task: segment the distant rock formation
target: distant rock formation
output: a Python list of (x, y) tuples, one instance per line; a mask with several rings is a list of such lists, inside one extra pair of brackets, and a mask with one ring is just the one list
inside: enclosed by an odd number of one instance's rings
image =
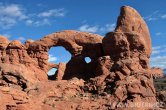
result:
[(154, 79), (159, 78), (165, 77), (164, 76), (164, 70), (160, 68), (153, 67), (151, 68), (151, 72), (152, 74)]
[[(62, 110), (66, 109), (71, 110), (85, 110), (89, 109), (94, 110), (99, 109), (103, 110), (112, 109), (123, 109), (130, 110), (136, 109), (142, 110), (155, 108), (158, 109), (156, 97), (156, 92), (154, 87), (152, 71), (149, 66), (149, 60), (152, 49), (150, 36), (148, 28), (145, 22), (136, 10), (128, 6), (122, 6), (120, 14), (118, 18), (116, 29), (112, 32), (107, 33), (105, 37), (94, 34), (70, 30), (63, 31), (50, 34), (37, 41), (28, 40), (23, 44), (16, 40), (10, 42), (4, 37), (0, 36), (0, 94), (1, 98), (0, 103), (0, 110), (28, 110), (26, 109), (35, 110), (47, 110), (45, 109), (54, 110)], [(58, 64), (50, 63), (48, 61), (48, 53), (51, 47), (61, 46), (71, 53), (72, 57), (68, 63), (66, 64), (62, 62)], [(57, 68), (56, 76), (54, 76), (50, 79), (57, 79), (54, 81), (48, 81), (47, 72), (53, 68)], [(86, 63), (85, 59), (87, 57), (91, 58), (91, 63)]]

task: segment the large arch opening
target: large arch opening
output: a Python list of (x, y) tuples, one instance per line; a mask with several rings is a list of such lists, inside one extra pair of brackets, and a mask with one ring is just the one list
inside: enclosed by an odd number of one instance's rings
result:
[[(48, 63), (49, 62), (50, 63), (59, 64), (60, 62), (64, 62), (65, 63), (69, 62), (69, 61), (71, 58), (71, 54), (63, 47), (51, 47), (51, 48), (48, 53), (49, 55)], [(53, 68), (49, 70), (47, 74), (48, 75), (48, 79), (51, 80), (55, 80), (55, 76), (56, 74), (57, 68)]]

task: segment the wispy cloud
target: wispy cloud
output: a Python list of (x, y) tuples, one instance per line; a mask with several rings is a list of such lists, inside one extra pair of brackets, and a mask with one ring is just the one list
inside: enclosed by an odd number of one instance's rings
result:
[(28, 19), (25, 21), (26, 25), (31, 26), (39, 27), (40, 26), (47, 26), (51, 25), (51, 22), (54, 22), (50, 19), (53, 18), (60, 17), (64, 17), (66, 13), (66, 10), (63, 8), (59, 8), (61, 9), (53, 9), (47, 10), (43, 12), (41, 12), (37, 14), (32, 14), (31, 13), (32, 17), (31, 19)]
[(81, 26), (80, 25), (79, 30), (85, 32), (89, 32), (96, 33), (98, 30), (98, 26), (90, 26), (87, 24)]
[(166, 19), (166, 14), (163, 14), (159, 13), (158, 9), (157, 11), (155, 11), (151, 14), (143, 18), (146, 20), (149, 21), (155, 21), (161, 19)]
[[(14, 26), (19, 23), (20, 23), (20, 20), (23, 24), (24, 23), (28, 26), (33, 26), (38, 27), (40, 26), (51, 25), (50, 21), (51, 22), (52, 22), (52, 18), (59, 17), (64, 17), (66, 13), (66, 10), (64, 8), (56, 9), (44, 10), (46, 11), (35, 13), (28, 13), (28, 8), (27, 10), (24, 6), (24, 9), (21, 5), (15, 4), (4, 4), (0, 2), (0, 28), (3, 29), (9, 29), (13, 26)], [(26, 9), (26, 14), (25, 12)], [(54, 20), (55, 22), (55, 19)]]
[(62, 9), (51, 9), (47, 11), (42, 12), (37, 15), (40, 17), (61, 17), (65, 16), (65, 12), (66, 13), (64, 8), (60, 8)]
[(166, 45), (161, 45), (163, 46), (158, 46), (152, 47), (152, 55), (154, 55), (164, 53), (166, 52)]
[(114, 24), (116, 23), (111, 23), (113, 24), (106, 24), (106, 25), (102, 27), (101, 26), (99, 30), (101, 31), (99, 32), (103, 32), (102, 33), (114, 31), (116, 25)]
[(162, 15), (161, 16), (162, 19), (166, 19), (166, 14), (164, 14)]
[(11, 37), (11, 35), (7, 33), (3, 34), (0, 34), (0, 36), (3, 36), (9, 38)]
[(24, 8), (20, 8), (22, 7), (16, 4), (9, 4), (11, 5), (6, 5), (4, 6), (0, 5), (0, 10), (1, 8), (0, 13), (1, 15), (11, 17), (18, 17), (20, 19), (25, 19), (28, 17), (24, 14), (23, 9)]
[(28, 26), (32, 26), (39, 27), (40, 26), (51, 25), (50, 21), (48, 19), (44, 18), (45, 19), (37, 20), (35, 21), (34, 19), (34, 21), (29, 19), (26, 21), (26, 23)]
[(154, 21), (158, 19), (158, 12), (160, 11), (157, 10), (155, 11), (151, 14), (143, 18), (146, 20), (149, 21)]
[(15, 25), (15, 23), (16, 25), (18, 21), (26, 19), (27, 17), (24, 13), (23, 8), (20, 6), (16, 4), (5, 5), (1, 4), (0, 5), (0, 27), (3, 29), (7, 29)]
[(51, 54), (49, 54), (49, 57), (48, 62), (54, 62), (58, 60), (59, 59)]
[(94, 33), (103, 34), (104, 32), (104, 34), (108, 32), (113, 31), (115, 28), (115, 23), (111, 24), (107, 24), (103, 26), (96, 25), (92, 26), (87, 24), (85, 24), (79, 27), (78, 30), (85, 32), (90, 32)]
[(40, 7), (45, 7), (47, 6), (41, 3), (37, 3), (39, 4), (36, 4), (36, 6), (42, 8)]
[(34, 21), (30, 19), (29, 19), (25, 21), (26, 25), (32, 25)]
[(27, 39), (23, 37), (19, 37), (16, 39), (22, 42), (26, 40)]
[(158, 32), (154, 35), (161, 37), (166, 37), (166, 33)]
[(150, 59), (150, 62), (151, 66), (159, 67), (164, 68), (166, 68), (166, 53), (165, 55), (166, 51), (166, 45), (161, 45), (163, 46), (156, 46), (152, 48), (152, 55)]
[(37, 26), (38, 26), (51, 25), (50, 21), (48, 19), (45, 19), (41, 20), (34, 22), (34, 25)]
[[(153, 49), (152, 50), (160, 49), (162, 46), (155, 46), (151, 48)], [(164, 46), (165, 46), (165, 45), (164, 44)]]
[(150, 60), (151, 67), (155, 67), (166, 68), (166, 56), (155, 56), (157, 57), (152, 57)]
[(152, 50), (152, 55), (155, 55), (160, 53), (161, 46), (155, 46), (157, 47), (153, 47)]
[(155, 34), (157, 35), (155, 36), (160, 36), (162, 34), (159, 32)]
[(155, 21), (159, 19), (156, 17), (149, 16), (146, 18), (144, 18), (148, 21)]

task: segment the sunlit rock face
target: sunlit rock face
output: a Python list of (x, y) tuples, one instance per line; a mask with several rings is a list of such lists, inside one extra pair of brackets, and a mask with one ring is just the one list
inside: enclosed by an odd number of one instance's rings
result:
[[(123, 6), (117, 21), (116, 29), (112, 32), (107, 33), (105, 37), (94, 34), (70, 30), (63, 31), (50, 34), (36, 41), (28, 40), (23, 44), (16, 40), (10, 41), (4, 37), (0, 37), (0, 95), (2, 100), (0, 100), (0, 110), (24, 110), (28, 109), (35, 110), (47, 110), (45, 109), (54, 110), (62, 110), (66, 109), (71, 110), (86, 110), (88, 109), (93, 110), (100, 109), (104, 110), (111, 109), (127, 109), (125, 110), (134, 109), (158, 109), (158, 106), (132, 106), (135, 104), (157, 104), (156, 93), (154, 88), (152, 71), (149, 67), (149, 58), (152, 50), (151, 47), (151, 40), (148, 28), (145, 22), (137, 11), (128, 6)], [(58, 64), (48, 62), (48, 53), (51, 47), (61, 46), (71, 53), (71, 59), (66, 63), (61, 62)], [(48, 80), (47, 72), (53, 68), (57, 68), (56, 74), (49, 78), (53, 81)]]

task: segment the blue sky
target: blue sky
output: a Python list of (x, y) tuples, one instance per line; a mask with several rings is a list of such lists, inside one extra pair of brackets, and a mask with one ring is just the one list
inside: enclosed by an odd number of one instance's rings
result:
[[(116, 21), (120, 11), (120, 7), (124, 5), (128, 5), (136, 9), (143, 17), (147, 23), (151, 34), (153, 50), (153, 53), (151, 57), (151, 66), (156, 66), (166, 68), (166, 30), (165, 32), (166, 26), (166, 0), (26, 0), (28, 1), (22, 0), (0, 0), (0, 34), (5, 36), (12, 40), (17, 39), (23, 42), (27, 39), (37, 40), (48, 34), (58, 31), (65, 30), (77, 30), (95, 33), (103, 36), (108, 32), (113, 30), (116, 24)], [(62, 61), (64, 62), (70, 59), (71, 55), (62, 48), (55, 48), (50, 51), (50, 61), (58, 63), (58, 62)]]

